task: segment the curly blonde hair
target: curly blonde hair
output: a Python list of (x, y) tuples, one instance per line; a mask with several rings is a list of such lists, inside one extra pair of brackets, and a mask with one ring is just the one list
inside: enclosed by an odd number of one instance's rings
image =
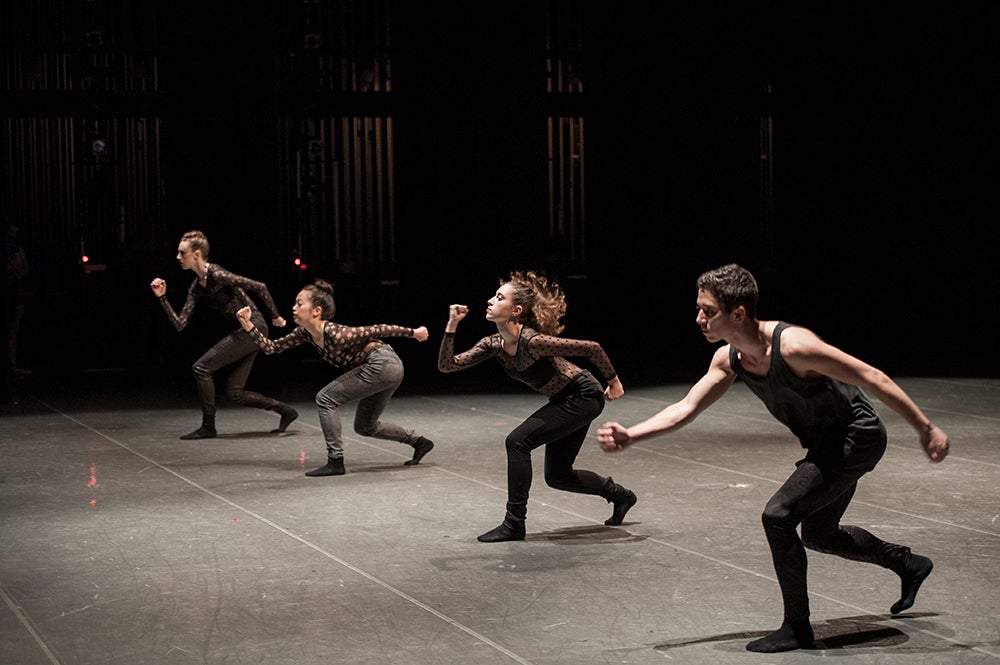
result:
[(544, 276), (532, 271), (513, 271), (507, 280), (500, 279), (500, 285), (509, 284), (513, 287), (512, 299), (513, 305), (520, 305), (523, 309), (523, 314), (518, 318), (519, 322), (544, 334), (558, 335), (565, 329), (559, 320), (566, 314), (567, 306), (565, 295), (558, 283), (551, 282)]

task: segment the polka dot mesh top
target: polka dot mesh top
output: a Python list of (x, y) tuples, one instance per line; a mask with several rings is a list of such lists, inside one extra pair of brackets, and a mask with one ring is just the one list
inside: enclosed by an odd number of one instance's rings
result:
[(278, 318), (280, 314), (265, 284), (230, 272), (216, 264), (210, 262), (207, 266), (206, 284), (202, 286), (197, 277), (188, 289), (187, 297), (179, 316), (173, 309), (165, 295), (159, 298), (161, 305), (174, 327), (179, 331), (185, 328), (196, 306), (200, 304), (211, 309), (218, 311), (235, 322), (235, 313), (240, 307), (248, 306), (257, 311), (257, 306), (248, 293), (257, 298), (269, 314), (271, 319)]
[(476, 365), (494, 356), (510, 376), (528, 385), (535, 390), (549, 397), (555, 396), (575, 377), (581, 372), (581, 368), (567, 361), (565, 357), (585, 357), (594, 365), (606, 381), (613, 379), (617, 374), (606, 353), (597, 342), (564, 338), (542, 334), (530, 328), (522, 327), (518, 341), (516, 353), (512, 356), (503, 350), (502, 339), (499, 333), (481, 339), (471, 350), (455, 355), (454, 350), (455, 333), (444, 333), (439, 353), (438, 367), (441, 372), (454, 372)]
[(319, 346), (305, 327), (299, 326), (286, 336), (273, 340), (266, 337), (255, 327), (248, 332), (264, 352), (270, 354), (283, 352), (306, 343), (312, 344), (317, 350), (323, 360), (339, 368), (350, 369), (359, 365), (366, 359), (365, 347), (370, 342), (386, 337), (413, 337), (413, 329), (394, 325), (384, 324), (355, 327), (346, 326), (325, 320), (323, 328), (323, 345)]

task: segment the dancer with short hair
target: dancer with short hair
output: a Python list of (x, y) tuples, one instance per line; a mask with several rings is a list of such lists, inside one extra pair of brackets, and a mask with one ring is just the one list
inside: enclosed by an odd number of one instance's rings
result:
[[(150, 286), (170, 321), (178, 331), (184, 330), (197, 306), (201, 306), (219, 312), (229, 319), (240, 307), (248, 307), (257, 326), (267, 331), (267, 324), (250, 294), (260, 302), (271, 316), (273, 325), (283, 328), (285, 324), (265, 284), (233, 273), (208, 260), (210, 245), (204, 233), (196, 230), (184, 233), (178, 245), (177, 259), (183, 269), (193, 271), (196, 275), (190, 286), (180, 314), (176, 313), (166, 296), (167, 284), (161, 277), (153, 279)], [(226, 381), (226, 396), (238, 404), (277, 412), (281, 418), (274, 433), (283, 433), (298, 416), (297, 411), (289, 405), (244, 388), (259, 349), (248, 335), (237, 328), (213, 346), (195, 362), (192, 368), (202, 409), (202, 423), (199, 428), (180, 437), (183, 441), (217, 437), (214, 372), (232, 365)]]
[(875, 409), (860, 388), (867, 389), (906, 420), (918, 433), (919, 441), (931, 462), (941, 462), (949, 452), (949, 440), (887, 374), (825, 342), (810, 330), (778, 321), (757, 320), (758, 286), (751, 273), (737, 264), (730, 264), (702, 274), (697, 281), (697, 322), (708, 342), (726, 342), (714, 355), (708, 371), (682, 399), (629, 429), (610, 421), (598, 430), (598, 442), (605, 452), (618, 452), (638, 442), (673, 432), (688, 424), (724, 394), (739, 377), (778, 420), (790, 429), (806, 450), (806, 456), (765, 506), (762, 519), (784, 603), (784, 621), (779, 629), (746, 645), (747, 650), (758, 652), (780, 652), (813, 646), (814, 635), (809, 619), (806, 548), (888, 568), (901, 579), (901, 596), (889, 610), (896, 615), (913, 606), (918, 589), (934, 568), (929, 558), (912, 553), (908, 547), (884, 542), (862, 528), (839, 523), (863, 475), (874, 469), (886, 449), (886, 430)]

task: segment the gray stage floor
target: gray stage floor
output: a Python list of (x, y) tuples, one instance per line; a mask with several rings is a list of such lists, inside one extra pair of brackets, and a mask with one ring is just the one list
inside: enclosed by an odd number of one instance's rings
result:
[[(744, 643), (779, 626), (780, 599), (758, 515), (800, 454), (797, 442), (739, 385), (686, 430), (615, 456), (603, 454), (592, 436), (577, 462), (636, 490), (640, 500), (621, 528), (603, 526), (610, 507), (600, 498), (558, 492), (544, 486), (538, 455), (526, 542), (481, 544), (475, 538), (502, 518), (505, 495), (503, 438), (541, 399), (526, 393), (399, 394), (384, 417), (418, 429), (438, 444), (421, 466), (403, 467), (409, 447), (348, 435), (346, 477), (306, 478), (302, 472), (323, 462), (324, 452), (314, 407), (307, 397), (294, 401), (302, 415), (285, 436), (271, 435), (274, 414), (222, 405), (217, 440), (179, 441), (199, 420), (193, 394), (166, 396), (124, 385), (91, 390), (22, 386), (19, 404), (1, 407), (0, 662), (7, 664), (246, 664), (379, 663), (394, 664), (813, 663), (825, 658), (849, 664), (1000, 663), (1000, 379), (900, 379), (900, 383), (952, 438), (954, 452), (942, 465), (927, 464), (908, 425), (883, 406), (891, 443), (879, 468), (863, 480), (845, 520), (934, 558), (936, 566), (911, 611), (894, 619), (887, 612), (899, 593), (898, 577), (880, 568), (810, 552), (810, 586), (819, 649), (772, 655), (746, 653)], [(682, 395), (684, 385), (631, 389), (599, 419), (632, 423)]]

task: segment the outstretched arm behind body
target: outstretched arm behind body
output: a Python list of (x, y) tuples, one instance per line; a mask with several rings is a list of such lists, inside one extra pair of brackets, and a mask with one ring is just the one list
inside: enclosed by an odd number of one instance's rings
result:
[(729, 345), (720, 348), (714, 355), (708, 371), (688, 392), (684, 398), (668, 406), (647, 420), (627, 428), (615, 422), (605, 423), (598, 431), (598, 443), (605, 452), (618, 452), (640, 441), (653, 438), (676, 431), (694, 420), (697, 416), (720, 398), (729, 388), (736, 377), (729, 364)]
[(532, 357), (582, 357), (587, 359), (600, 373), (608, 385), (604, 392), (607, 400), (611, 401), (620, 398), (624, 393), (624, 389), (612, 364), (606, 352), (598, 342), (587, 340), (583, 340), (540, 334), (532, 338), (529, 343), (528, 349)]
[[(229, 271), (216, 264), (212, 264), (211, 269), (213, 278), (221, 283), (231, 287), (236, 291), (243, 290), (241, 294), (245, 299), (247, 294), (251, 295), (262, 305), (274, 324), (279, 327), (284, 327), (285, 323), (266, 285), (262, 282), (245, 277)], [(249, 305), (249, 302), (243, 302), (244, 305)]]
[(950, 445), (946, 434), (932, 423), (929, 419), (905, 392), (884, 372), (825, 342), (806, 328), (790, 327), (782, 335), (782, 355), (789, 367), (799, 376), (824, 375), (841, 382), (861, 387), (870, 391), (881, 401), (901, 416), (917, 431), (920, 443), (931, 462), (940, 462), (947, 456)]

